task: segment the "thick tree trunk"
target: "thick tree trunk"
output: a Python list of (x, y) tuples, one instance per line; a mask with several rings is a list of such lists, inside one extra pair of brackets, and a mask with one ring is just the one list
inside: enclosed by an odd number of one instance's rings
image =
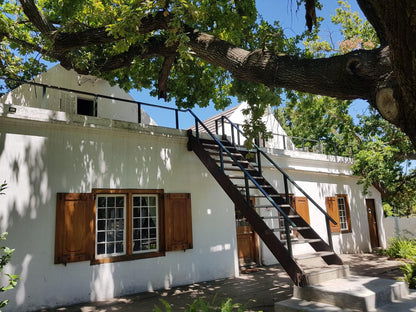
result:
[[(396, 109), (397, 113), (393, 119), (386, 118), (382, 113), (383, 117), (400, 127), (409, 137), (416, 148), (416, 1), (412, 0), (358, 0), (359, 5), (370, 22), (374, 27), (381, 41), (389, 45), (392, 70), (391, 79), (394, 83), (390, 85), (391, 89), (385, 92), (380, 98), (385, 100), (385, 106), (389, 107), (393, 110)], [(381, 106), (383, 102), (379, 102), (377, 106)]]

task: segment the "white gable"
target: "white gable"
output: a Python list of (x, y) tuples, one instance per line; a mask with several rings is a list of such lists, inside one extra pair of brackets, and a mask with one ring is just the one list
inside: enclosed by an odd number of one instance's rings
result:
[[(72, 70), (65, 70), (61, 65), (56, 65), (46, 72), (39, 75), (33, 79), (34, 82), (46, 85), (79, 91), (80, 93), (48, 88), (26, 84), (22, 85), (3, 96), (0, 100), (1, 103), (12, 105), (20, 105), (66, 112), (69, 114), (77, 114), (77, 103), (94, 103), (95, 116), (105, 118), (137, 123), (139, 118), (138, 115), (138, 105), (135, 103), (120, 101), (99, 97), (95, 97), (94, 94), (133, 101), (135, 100), (127, 93), (117, 86), (112, 86), (106, 81), (93, 76), (85, 75), (80, 75)], [(155, 121), (141, 108), (141, 123), (147, 124), (156, 125)], [(81, 92), (91, 93), (89, 94), (82, 94)]]
[[(293, 150), (295, 148), (291, 140), (286, 133), (274, 116), (270, 107), (268, 107), (263, 115), (262, 120), (265, 123), (267, 131), (271, 133), (273, 137), (260, 145), (268, 148), (283, 149), (289, 149)], [(227, 116), (234, 124), (239, 125), (243, 125), (247, 119), (248, 121), (250, 116), (243, 113), (245, 109), (249, 108), (248, 102), (243, 102), (236, 107), (235, 107), (230, 110), (231, 114), (226, 113), (229, 111), (226, 111), (218, 115), (216, 119), (220, 119), (222, 115)], [(225, 134), (231, 137), (231, 127), (225, 123), (224, 128)], [(222, 134), (222, 129), (221, 122), (219, 122), (219, 134)], [(243, 136), (240, 136), (240, 143), (243, 144), (244, 140)], [(235, 139), (238, 139), (235, 132)], [(213, 119), (212, 122), (216, 122)]]

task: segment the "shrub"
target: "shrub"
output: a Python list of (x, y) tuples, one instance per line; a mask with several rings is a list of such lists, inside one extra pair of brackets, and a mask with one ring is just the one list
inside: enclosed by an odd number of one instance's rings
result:
[[(10, 260), (14, 250), (6, 246), (0, 246), (0, 274), (3, 270), (3, 269)], [(4, 292), (15, 287), (19, 278), (18, 275), (5, 274), (8, 278), (8, 284), (5, 286), (0, 286), (0, 292)], [(4, 195), (3, 190), (6, 189), (7, 185), (5, 182), (1, 184), (0, 185), (0, 195)], [(0, 309), (7, 305), (8, 301), (9, 300), (0, 300)], [(1, 234), (0, 235), (0, 241), (2, 241), (6, 240), (7, 234), (9, 233), (5, 232)]]
[(389, 257), (393, 258), (397, 258), (412, 259), (416, 256), (416, 241), (412, 239), (408, 239), (405, 237), (396, 237), (392, 239), (391, 238), (390, 247), (386, 249), (386, 253)]
[(409, 288), (414, 289), (416, 289), (416, 261), (414, 260), (413, 259), (411, 263), (403, 262), (405, 263), (401, 268), (404, 274), (404, 281), (408, 284)]
[[(2, 272), (5, 265), (9, 262), (12, 255), (14, 251), (14, 249), (9, 249), (11, 248), (5, 246), (1, 246), (0, 249), (1, 254), (0, 261), (0, 272)], [(17, 275), (5, 274), (9, 279), (8, 285), (0, 287), (0, 292), (4, 292), (7, 290), (14, 288), (17, 284), (18, 279), (19, 279)], [(0, 308), (2, 308), (7, 305), (8, 301), (9, 300), (3, 300), (1, 301), (0, 302)], [(6, 240), (7, 234), (7, 232), (0, 234), (0, 239), (1, 241)]]
[[(233, 303), (231, 297), (221, 303), (218, 307), (215, 303), (215, 296), (214, 300), (210, 303), (201, 298), (193, 300), (192, 304), (188, 305), (189, 308), (183, 312), (230, 312), (234, 311), (237, 312), (241, 312), (246, 311), (245, 307), (239, 304)], [(162, 299), (160, 300), (164, 307), (166, 312), (172, 312), (172, 308), (170, 304), (166, 301)], [(152, 310), (155, 312), (164, 312), (157, 306)]]

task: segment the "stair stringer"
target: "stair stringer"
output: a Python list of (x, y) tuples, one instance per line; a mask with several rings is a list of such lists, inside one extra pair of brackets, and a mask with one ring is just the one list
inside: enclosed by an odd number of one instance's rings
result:
[(247, 219), (255, 231), (259, 236), (293, 281), (296, 286), (305, 286), (307, 283), (305, 272), (301, 269), (295, 260), (290, 256), (288, 251), (274, 233), (250, 205), (241, 193), (223, 171), (218, 166), (215, 160), (210, 157), (201, 144), (193, 135), (189, 135), (188, 150), (193, 150), (202, 162), (226, 193)]

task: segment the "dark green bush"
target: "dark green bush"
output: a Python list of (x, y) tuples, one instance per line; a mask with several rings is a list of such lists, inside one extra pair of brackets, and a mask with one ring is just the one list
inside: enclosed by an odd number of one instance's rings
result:
[(404, 281), (408, 284), (409, 288), (414, 289), (416, 289), (416, 261), (414, 260), (413, 259), (412, 263), (405, 262), (404, 266), (401, 267), (402, 272), (403, 270), (404, 276)]
[(413, 259), (416, 255), (416, 241), (413, 239), (409, 239), (405, 237), (396, 237), (392, 239), (391, 239), (389, 248), (387, 248), (385, 252), (389, 257), (394, 258)]

